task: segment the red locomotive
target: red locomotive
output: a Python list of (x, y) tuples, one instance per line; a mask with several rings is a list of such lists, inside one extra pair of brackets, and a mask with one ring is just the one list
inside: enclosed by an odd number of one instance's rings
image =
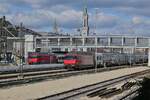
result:
[(80, 61), (79, 62), (78, 55), (66, 55), (64, 59), (64, 63), (65, 65), (69, 65), (73, 66), (78, 65)]
[(65, 68), (70, 69), (79, 69), (84, 68), (93, 67), (94, 63), (94, 58), (93, 54), (89, 53), (81, 53), (77, 52), (79, 53), (70, 53), (65, 56), (64, 61)]
[(29, 52), (28, 55), (28, 64), (45, 64), (56, 63), (57, 61), (57, 57), (53, 54), (48, 53), (34, 52)]

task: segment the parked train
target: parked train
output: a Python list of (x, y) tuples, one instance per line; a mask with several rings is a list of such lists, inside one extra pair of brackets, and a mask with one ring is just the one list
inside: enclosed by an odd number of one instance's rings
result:
[(65, 56), (64, 61), (65, 68), (70, 69), (79, 69), (83, 68), (94, 67), (96, 63), (98, 67), (105, 67), (105, 66), (109, 67), (111, 66), (132, 64), (143, 63), (147, 62), (148, 58), (148, 56), (147, 55), (139, 54), (137, 55), (133, 54), (117, 53), (96, 53), (98, 54), (90, 53), (81, 52), (77, 52), (75, 53), (69, 53)]
[(28, 55), (28, 64), (44, 64), (57, 63), (58, 61), (56, 55), (48, 53), (43, 53), (45, 52), (41, 53), (43, 52), (29, 52)]

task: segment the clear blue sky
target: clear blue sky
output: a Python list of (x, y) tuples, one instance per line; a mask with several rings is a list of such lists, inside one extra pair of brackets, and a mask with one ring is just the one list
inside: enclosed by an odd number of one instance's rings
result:
[[(23, 22), (25, 26), (34, 30), (37, 31), (47, 32), (52, 31), (54, 20), (56, 18), (59, 25), (59, 30), (65, 32), (69, 32), (73, 33), (77, 31), (76, 30), (82, 26), (82, 19), (83, 1), (81, 0), (0, 0), (0, 17), (4, 15), (5, 15), (8, 20), (15, 24), (20, 24), (18, 23)], [(90, 32), (93, 32), (93, 28), (95, 21), (97, 24), (97, 28), (96, 32), (99, 34), (105, 33), (124, 34), (135, 34), (146, 35), (150, 36), (150, 30), (149, 32), (150, 26), (150, 0), (87, 0), (87, 5), (89, 14), (89, 18)], [(99, 9), (96, 11), (98, 12), (97, 16), (98, 16), (96, 21), (95, 19), (95, 9)]]

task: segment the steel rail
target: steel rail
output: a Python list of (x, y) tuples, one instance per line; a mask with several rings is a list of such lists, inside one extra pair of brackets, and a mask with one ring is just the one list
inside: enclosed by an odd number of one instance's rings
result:
[[(28, 72), (24, 72), (23, 75), (24, 77), (34, 75), (46, 74), (53, 73), (58, 73), (65, 72), (68, 70), (64, 69), (59, 69), (61, 70), (48, 70), (38, 71)], [(0, 80), (4, 79), (17, 78), (19, 74), (20, 73), (15, 73), (11, 74), (4, 74), (0, 75)]]

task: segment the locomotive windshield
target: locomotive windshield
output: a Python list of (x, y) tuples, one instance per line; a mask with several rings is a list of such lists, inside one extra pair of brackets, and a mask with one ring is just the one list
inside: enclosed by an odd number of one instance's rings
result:
[(67, 60), (77, 59), (77, 57), (75, 56), (68, 55), (67, 57), (66, 55), (64, 59)]

